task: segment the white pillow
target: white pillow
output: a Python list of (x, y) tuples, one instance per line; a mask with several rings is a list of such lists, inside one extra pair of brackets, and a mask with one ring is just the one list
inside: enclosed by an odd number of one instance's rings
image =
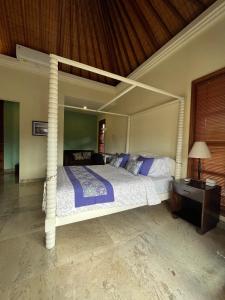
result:
[(160, 157), (162, 158), (155, 157), (152, 165), (149, 171), (148, 176), (154, 177), (167, 176), (171, 176), (170, 165), (169, 167), (168, 158), (166, 157)]
[(175, 174), (175, 160), (169, 157), (164, 157), (157, 154), (150, 153), (146, 152), (138, 154), (131, 154), (130, 158), (133, 160), (135, 160), (140, 156), (152, 158), (154, 158), (154, 161), (149, 171), (148, 176), (156, 177), (163, 176), (174, 176)]
[(137, 154), (135, 154), (139, 157), (140, 156), (149, 158), (160, 157), (158, 154), (155, 154), (146, 152), (142, 152)]

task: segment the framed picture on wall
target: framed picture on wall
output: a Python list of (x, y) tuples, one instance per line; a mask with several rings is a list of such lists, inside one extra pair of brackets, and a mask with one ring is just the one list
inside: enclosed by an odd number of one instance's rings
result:
[(32, 121), (32, 135), (35, 136), (47, 136), (48, 132), (48, 122), (38, 121)]

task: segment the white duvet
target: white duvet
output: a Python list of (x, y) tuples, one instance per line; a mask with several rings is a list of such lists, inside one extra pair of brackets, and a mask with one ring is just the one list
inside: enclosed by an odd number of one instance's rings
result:
[(85, 206), (76, 208), (74, 202), (74, 189), (63, 167), (58, 167), (57, 192), (57, 205), (56, 212), (57, 216), (64, 216), (83, 211), (86, 211), (117, 207), (138, 206), (159, 204), (161, 201), (156, 191), (155, 186), (153, 181), (150, 177), (144, 176), (136, 176), (130, 173), (126, 170), (122, 168), (116, 168), (109, 165), (99, 165), (95, 166), (87, 166), (92, 170), (110, 182), (113, 188), (114, 192), (114, 202), (104, 203)]

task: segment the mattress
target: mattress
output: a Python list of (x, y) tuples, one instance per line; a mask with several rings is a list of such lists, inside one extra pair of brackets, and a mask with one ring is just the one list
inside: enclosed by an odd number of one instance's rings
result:
[(122, 168), (116, 168), (109, 165), (105, 165), (101, 166), (89, 166), (89, 168), (103, 177), (113, 185), (115, 201), (113, 202), (90, 205), (81, 207), (75, 207), (74, 202), (74, 190), (72, 185), (63, 167), (58, 168), (57, 198), (57, 202), (56, 213), (59, 217), (81, 212), (95, 210), (111, 208), (116, 208), (134, 206), (139, 206), (159, 204), (161, 201), (156, 191), (155, 185), (153, 181), (150, 177), (144, 176), (135, 176), (126, 170)]
[(151, 177), (152, 180), (154, 184), (156, 192), (159, 194), (167, 193), (170, 192), (171, 189), (172, 177), (165, 177), (161, 176), (159, 177)]

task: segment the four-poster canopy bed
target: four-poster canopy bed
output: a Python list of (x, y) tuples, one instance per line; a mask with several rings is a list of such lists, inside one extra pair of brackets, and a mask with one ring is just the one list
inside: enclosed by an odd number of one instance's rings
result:
[[(46, 248), (51, 250), (55, 245), (56, 227), (71, 223), (98, 217), (109, 214), (115, 213), (120, 211), (134, 208), (145, 204), (141, 204), (133, 203), (124, 207), (106, 207), (100, 210), (91, 209), (82, 211), (79, 213), (62, 216), (58, 216), (56, 212), (57, 182), (57, 157), (58, 111), (58, 63), (62, 63), (114, 79), (131, 85), (107, 103), (103, 105), (97, 110), (85, 109), (88, 111), (127, 117), (127, 129), (126, 152), (129, 153), (130, 115), (109, 112), (104, 110), (105, 108), (136, 87), (138, 87), (174, 98), (179, 102), (179, 109), (176, 152), (175, 169), (174, 175), (177, 179), (181, 177), (182, 146), (183, 142), (184, 107), (184, 98), (146, 84), (102, 70), (74, 61), (65, 58), (50, 54), (49, 92), (49, 93), (48, 124), (47, 160), (47, 177), (46, 181), (47, 185), (45, 230), (46, 236)], [(161, 201), (168, 199), (168, 193), (163, 193), (160, 199)], [(137, 178), (130, 184), (140, 186)], [(74, 106), (69, 107), (79, 110), (83, 110), (82, 108)], [(124, 170), (121, 170), (121, 176), (125, 176)], [(109, 178), (112, 175), (108, 174)]]

